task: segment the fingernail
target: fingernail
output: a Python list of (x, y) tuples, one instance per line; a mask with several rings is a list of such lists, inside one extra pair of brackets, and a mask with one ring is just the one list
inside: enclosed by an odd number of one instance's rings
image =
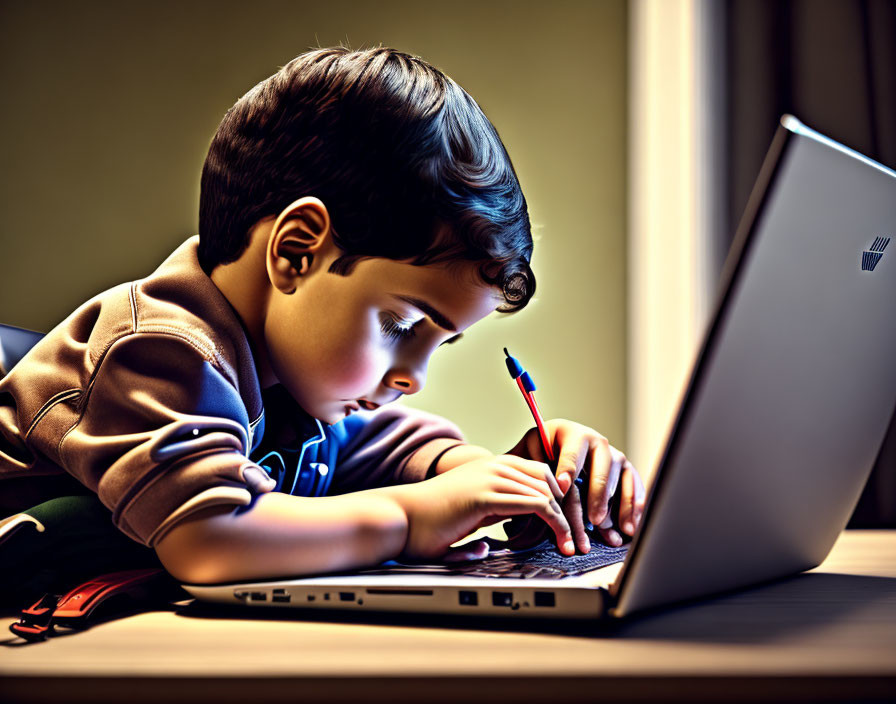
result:
[(564, 473), (558, 477), (558, 483), (560, 490), (565, 495), (571, 484), (571, 481), (569, 475)]
[(610, 534), (610, 541), (612, 545), (617, 547), (622, 544), (622, 540), (621, 535), (620, 537), (618, 533), (614, 532)]
[(633, 523), (630, 521), (624, 525), (624, 531), (630, 535), (634, 533), (634, 527)]
[(575, 553), (575, 548), (574, 543), (570, 540), (569, 540), (564, 543), (564, 548), (567, 553)]

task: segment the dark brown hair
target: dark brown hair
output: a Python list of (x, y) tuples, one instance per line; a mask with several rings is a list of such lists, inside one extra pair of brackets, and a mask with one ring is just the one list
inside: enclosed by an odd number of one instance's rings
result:
[(526, 202), (510, 159), (497, 132), (478, 105), (456, 82), (418, 57), (383, 47), (361, 50), (338, 47), (312, 50), (299, 56), (250, 90), (226, 113), (210, 145), (201, 178), (199, 228), (199, 259), (207, 274), (218, 264), (236, 261), (248, 245), (250, 229), (262, 218), (275, 216), (301, 195), (315, 195), (329, 208), (335, 243), (345, 252), (329, 270), (346, 275), (358, 259), (370, 256), (412, 260), (415, 265), (460, 260), (478, 262), (481, 279), (502, 289), (506, 303), (499, 310), (509, 312), (522, 308), (534, 294), (535, 282), (531, 269), (532, 240)]

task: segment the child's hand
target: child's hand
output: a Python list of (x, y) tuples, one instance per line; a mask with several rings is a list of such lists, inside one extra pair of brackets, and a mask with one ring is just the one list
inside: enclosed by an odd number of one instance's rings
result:
[[(559, 504), (562, 494), (556, 478), (547, 464), (510, 455), (501, 455), (471, 461), (419, 484), (390, 487), (408, 517), (408, 535), (403, 555), (414, 558), (451, 557), (450, 546), (479, 528), (499, 522), (509, 517), (533, 513), (546, 522), (556, 535), (558, 545), (564, 554), (571, 555), (575, 553), (571, 528)], [(461, 552), (468, 557), (482, 557), (487, 551), (487, 543), (464, 545)]]
[[(585, 530), (581, 506), (586, 508), (585, 515), (599, 532), (603, 540), (609, 545), (618, 546), (623, 542), (622, 533), (631, 536), (639, 525), (644, 509), (645, 489), (639, 473), (624, 454), (609, 444), (606, 438), (591, 428), (564, 419), (553, 419), (544, 424), (557, 461), (556, 478), (564, 497), (563, 510), (572, 528), (578, 549), (583, 553), (590, 551), (590, 540)], [(531, 428), (508, 454), (543, 462), (547, 461), (537, 428)], [(614, 524), (614, 517), (610, 509), (610, 500), (619, 490), (618, 524)], [(573, 482), (583, 472), (584, 482), (580, 489), (587, 492), (587, 504), (580, 503), (579, 488)]]

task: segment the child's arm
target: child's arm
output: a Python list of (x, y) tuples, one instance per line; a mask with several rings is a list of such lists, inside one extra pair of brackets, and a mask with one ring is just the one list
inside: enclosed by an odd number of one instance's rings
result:
[[(250, 441), (250, 418), (240, 396), (232, 368), (214, 364), (215, 349), (205, 349), (186, 334), (164, 330), (125, 334), (102, 351), (83, 393), (69, 403), (58, 403), (34, 422), (30, 442), (96, 494), (111, 511), (113, 523), (128, 536), (150, 547), (167, 529), (192, 513), (220, 505), (249, 505), (256, 494), (272, 490), (274, 483), (248, 456)], [(43, 357), (29, 358), (29, 371), (44, 385), (50, 383), (43, 376), (56, 372), (67, 386), (77, 378), (78, 367), (73, 364), (58, 371), (53, 359), (64, 358), (57, 345), (42, 350)], [(73, 344), (71, 350), (65, 348), (65, 356), (89, 355)]]
[(560, 489), (548, 467), (542, 463), (509, 455), (476, 460), (425, 482), (384, 487), (332, 497), (308, 498), (275, 493), (261, 494), (248, 510), (213, 508), (194, 514), (171, 528), (154, 546), (166, 570), (180, 580), (193, 583), (229, 582), (325, 572), (371, 565), (396, 557), (435, 558), (444, 555), (452, 544), (477, 529), (515, 515), (534, 514), (545, 520), (555, 533), (562, 552), (574, 554), (570, 527), (559, 505)]
[[(476, 460), (495, 457), (487, 448), (465, 444), (457, 427), (443, 418), (401, 406), (391, 406), (371, 414), (352, 417), (344, 423), (339, 467), (331, 489), (335, 494), (391, 484), (421, 481), (427, 477), (437, 476)], [(645, 491), (643, 483), (635, 467), (597, 431), (569, 420), (555, 419), (545, 424), (557, 458), (556, 476), (563, 495), (563, 510), (574, 531), (576, 544), (582, 552), (590, 551), (591, 539), (584, 528), (591, 521), (607, 544), (622, 545), (623, 534), (632, 535), (637, 528), (644, 509)], [(538, 432), (533, 427), (508, 454), (547, 463)], [(618, 492), (620, 509), (617, 515), (610, 511), (610, 500)], [(588, 482), (579, 487), (573, 482), (583, 472)], [(585, 492), (585, 502), (580, 497), (580, 490)]]
[(329, 493), (339, 494), (390, 485), (421, 481), (429, 475), (432, 464), (446, 454), (454, 454), (457, 450), (448, 449), (463, 444), (463, 437), (458, 427), (446, 419), (436, 415), (398, 404), (391, 404), (370, 413), (360, 412), (329, 429), (338, 447), (336, 467)]

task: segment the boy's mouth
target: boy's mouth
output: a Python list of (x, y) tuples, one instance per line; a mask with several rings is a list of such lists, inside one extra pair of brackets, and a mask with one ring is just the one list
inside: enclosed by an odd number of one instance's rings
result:
[(347, 417), (352, 413), (358, 411), (362, 408), (366, 410), (374, 410), (380, 407), (381, 405), (364, 399), (359, 399), (346, 404), (345, 403), (344, 409), (345, 413), (345, 417)]

